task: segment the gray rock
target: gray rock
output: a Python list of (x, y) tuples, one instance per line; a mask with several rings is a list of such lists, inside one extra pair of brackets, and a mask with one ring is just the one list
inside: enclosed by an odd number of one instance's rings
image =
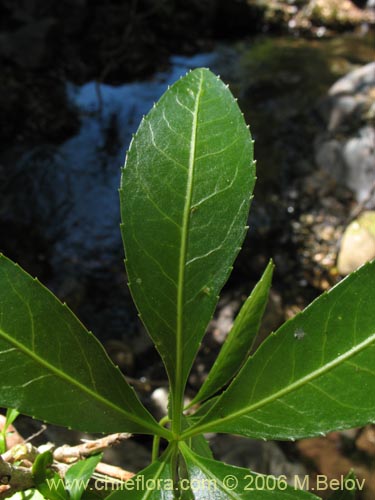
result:
[(366, 88), (370, 88), (374, 85), (375, 77), (375, 62), (372, 62), (353, 71), (338, 80), (330, 89), (328, 93), (331, 96), (336, 96), (342, 94), (354, 94), (359, 92), (363, 92)]
[[(353, 71), (336, 82), (329, 91), (327, 96), (320, 105), (320, 110), (326, 121), (326, 130), (317, 137), (315, 144), (315, 158), (318, 166), (327, 172), (340, 184), (352, 190), (358, 202), (368, 199), (375, 183), (375, 131), (372, 118), (372, 111), (374, 107), (375, 72), (375, 63), (371, 63)], [(375, 204), (374, 195), (368, 201)]]
[(368, 196), (369, 190), (375, 183), (375, 127), (367, 126), (360, 129), (357, 135), (348, 139), (344, 145), (343, 152), (343, 158), (346, 168), (346, 184), (357, 196), (358, 201), (362, 201)]

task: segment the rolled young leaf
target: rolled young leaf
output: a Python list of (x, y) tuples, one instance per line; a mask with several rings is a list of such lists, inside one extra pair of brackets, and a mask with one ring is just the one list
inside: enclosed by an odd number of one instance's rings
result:
[(237, 103), (228, 89), (216, 76), (206, 69), (196, 69), (172, 86), (143, 120), (131, 144), (122, 175), (120, 195), (123, 238), (126, 256), (126, 266), (131, 292), (142, 319), (165, 363), (171, 385), (173, 426), (178, 433), (181, 428), (180, 415), (182, 407), (182, 397), (187, 377), (201, 340), (217, 302), (217, 296), (227, 277), (244, 238), (251, 194), (255, 180), (252, 140)]
[(210, 431), (240, 434), (250, 437), (277, 439), (295, 439), (362, 425), (375, 421), (375, 260), (350, 275), (328, 292), (323, 294), (299, 314), (287, 322), (266, 340), (247, 362), (229, 387), (197, 424), (187, 431), (186, 436)]
[(268, 299), (272, 279), (273, 269), (273, 264), (271, 260), (261, 278), (244, 304), (236, 318), (227, 338), (224, 343), (217, 358), (200, 390), (189, 406), (206, 399), (214, 394), (234, 377), (248, 357), (259, 330), (260, 325)]
[(169, 432), (159, 426), (140, 402), (132, 388), (128, 384), (119, 370), (110, 360), (102, 346), (92, 334), (87, 331), (66, 305), (61, 303), (51, 292), (7, 258), (0, 254), (0, 405), (16, 409), (22, 413), (44, 421), (88, 432), (114, 433), (118, 432), (153, 433), (168, 436)]
[(192, 451), (182, 442), (180, 448), (184, 457), (188, 469), (190, 484), (193, 491), (195, 500), (308, 500), (320, 500), (315, 495), (294, 488), (299, 486), (299, 480), (294, 476), (295, 483), (293, 487), (288, 485), (286, 476), (270, 476), (254, 473), (247, 469), (233, 466), (211, 459), (199, 456)]

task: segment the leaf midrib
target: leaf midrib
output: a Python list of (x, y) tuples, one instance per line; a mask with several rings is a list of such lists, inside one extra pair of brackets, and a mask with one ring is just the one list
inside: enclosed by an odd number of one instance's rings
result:
[[(205, 424), (199, 425), (199, 421), (196, 425), (196, 427), (191, 427), (187, 432), (182, 434), (181, 439), (186, 439), (189, 437), (206, 432), (211, 429), (213, 429), (215, 425), (225, 423), (249, 413), (253, 412), (266, 405), (298, 389), (313, 380), (319, 377), (344, 362), (370, 345), (375, 341), (375, 332), (369, 336), (369, 337), (359, 344), (353, 347), (343, 354), (335, 358), (325, 365), (274, 393), (253, 404), (235, 412), (225, 417), (214, 420)], [(209, 412), (206, 416), (202, 417), (203, 421), (208, 414), (213, 412), (220, 401), (220, 399)]]
[(168, 439), (170, 437), (170, 433), (165, 429), (156, 425), (153, 426), (139, 417), (130, 413), (81, 383), (69, 375), (48, 362), (39, 356), (33, 351), (7, 334), (1, 327), (0, 330), (0, 335), (9, 343), (28, 356), (38, 364), (42, 366), (64, 381), (69, 383), (99, 402), (109, 407), (119, 413), (123, 415), (128, 419), (142, 426), (147, 428), (153, 432)]
[(198, 114), (203, 81), (203, 76), (201, 71), (197, 95), (194, 106), (191, 135), (186, 193), (181, 232), (181, 244), (179, 260), (177, 287), (177, 312), (176, 351), (176, 374), (175, 389), (173, 397), (173, 419), (172, 428), (175, 433), (179, 434), (181, 430), (181, 421), (183, 394), (184, 389), (183, 384), (183, 365), (182, 361), (183, 357), (183, 317), (185, 272), (188, 247), (188, 232), (190, 220), (190, 213), (193, 190), (194, 173), (196, 149)]

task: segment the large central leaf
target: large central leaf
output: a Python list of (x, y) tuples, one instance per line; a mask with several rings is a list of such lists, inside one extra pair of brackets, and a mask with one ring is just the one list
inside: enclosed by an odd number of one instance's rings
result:
[(169, 89), (142, 122), (129, 150), (123, 174), (120, 193), (123, 237), (126, 253), (126, 264), (131, 291), (140, 314), (166, 365), (173, 393), (175, 416), (181, 409), (182, 393), (191, 365), (217, 301), (217, 296), (226, 279), (243, 240), (251, 193), (255, 179), (252, 145), (250, 134), (235, 100), (225, 85), (207, 69), (199, 69), (191, 72)]

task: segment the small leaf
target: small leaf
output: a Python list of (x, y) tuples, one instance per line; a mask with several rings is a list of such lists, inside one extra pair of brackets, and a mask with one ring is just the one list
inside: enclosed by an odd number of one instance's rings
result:
[(79, 461), (73, 465), (69, 468), (65, 475), (66, 488), (69, 492), (70, 500), (80, 500), (96, 467), (102, 458), (103, 454), (102, 453), (90, 457), (84, 460)]
[(232, 94), (218, 78), (206, 69), (198, 69), (191, 72), (172, 86), (143, 120), (132, 142), (122, 175), (120, 195), (123, 239), (126, 253), (126, 265), (131, 292), (144, 323), (165, 363), (171, 385), (173, 425), (179, 433), (183, 394), (189, 371), (208, 323), (213, 313), (219, 292), (227, 278), (244, 238), (251, 194), (255, 180), (252, 141), (242, 115)]
[(221, 462), (199, 456), (191, 451), (183, 442), (180, 448), (186, 462), (189, 474), (191, 487), (194, 493), (195, 500), (244, 500), (248, 499), (255, 500), (318, 500), (318, 497), (304, 491), (295, 489), (287, 484), (287, 478), (284, 476), (270, 476), (254, 473), (246, 469), (227, 465)]
[(350, 275), (328, 292), (319, 297), (302, 312), (287, 322), (274, 334), (269, 337), (249, 359), (233, 382), (202, 419), (185, 433), (184, 437), (210, 431), (240, 434), (250, 437), (277, 439), (295, 439), (362, 425), (375, 421), (375, 260)]
[(248, 357), (259, 329), (260, 325), (268, 299), (272, 279), (273, 267), (274, 267), (271, 261), (259, 281), (248, 298), (243, 305), (235, 320), (232, 328), (226, 340), (221, 349), (219, 354), (204, 383), (198, 393), (189, 406), (206, 399), (214, 394), (234, 377)]
[(33, 279), (18, 266), (0, 254), (0, 406), (15, 408), (27, 415), (55, 424), (69, 426), (82, 431), (110, 433), (126, 431), (169, 435), (169, 431), (160, 427), (141, 404), (132, 388), (128, 385), (120, 371), (111, 362), (100, 343), (83, 326), (66, 305), (61, 304), (55, 296), (37, 281)]
[(65, 490), (64, 483), (60, 476), (52, 470), (50, 468), (53, 462), (53, 454), (49, 451), (37, 455), (32, 468), (33, 478), (38, 491), (46, 498), (49, 500), (68, 500), (68, 495)]
[(53, 471), (50, 470), (50, 466), (52, 465), (53, 461), (53, 456), (51, 451), (46, 451), (38, 455), (37, 455), (32, 467), (32, 472), (34, 480), (36, 484), (44, 482), (47, 477), (51, 477), (53, 475)]
[(8, 408), (6, 414), (6, 419), (4, 427), (7, 428), (13, 424), (16, 419), (19, 415), (19, 413), (18, 411), (14, 409)]
[(11, 426), (20, 413), (15, 410), (10, 408), (8, 408), (6, 412), (5, 421), (3, 425), (2, 429), (0, 429), (0, 455), (4, 453), (5, 453), (6, 449), (7, 449), (6, 440), (8, 427)]

